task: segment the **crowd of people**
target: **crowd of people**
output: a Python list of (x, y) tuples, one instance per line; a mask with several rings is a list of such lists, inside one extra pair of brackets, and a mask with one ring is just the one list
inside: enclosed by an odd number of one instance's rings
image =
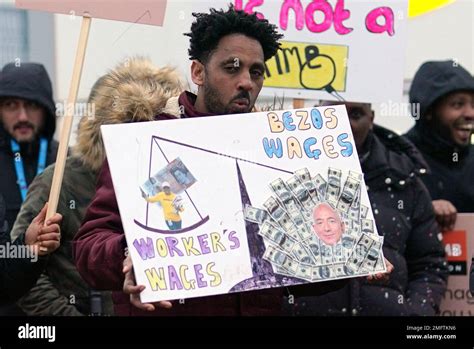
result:
[[(358, 154), (379, 234), (383, 236), (383, 255), (395, 267), (380, 279), (352, 278), (348, 280), (190, 299), (183, 303), (175, 301), (144, 305), (138, 296), (145, 286), (135, 284), (131, 259), (126, 253), (127, 245), (100, 131), (100, 125), (159, 120), (180, 119), (252, 112), (263, 85), (266, 61), (278, 52), (282, 36), (269, 21), (231, 8), (198, 14), (187, 35), (190, 39), (189, 56), (192, 82), (197, 85), (197, 94), (184, 90), (181, 77), (174, 69), (156, 67), (148, 60), (141, 58), (129, 59), (98, 79), (90, 92), (88, 102), (95, 105), (95, 117), (83, 116), (77, 132), (77, 142), (67, 158), (57, 213), (46, 221), (47, 203), (53, 174), (57, 145), (53, 138), (56, 116), (51, 83), (45, 68), (38, 63), (7, 64), (0, 73), (0, 243), (38, 255), (37, 262), (29, 258), (0, 258), (0, 314), (53, 315), (279, 315), (437, 315), (447, 286), (448, 266), (442, 242), (443, 232), (453, 229), (458, 212), (474, 212), (474, 151), (471, 139), (474, 129), (474, 78), (467, 70), (451, 61), (425, 62), (416, 73), (409, 94), (410, 102), (419, 104), (421, 115), (412, 129), (403, 136), (375, 124), (371, 104), (354, 101), (345, 102)], [(315, 230), (327, 244), (335, 244), (344, 230), (344, 224), (331, 207), (327, 205), (314, 209)], [(175, 197), (166, 181), (155, 196), (145, 198), (150, 202), (161, 202), (169, 230), (181, 229), (181, 217), (172, 204)], [(185, 175), (177, 174), (177, 178), (185, 183)], [(322, 100), (322, 106), (334, 103)], [(471, 293), (474, 283), (471, 269)]]

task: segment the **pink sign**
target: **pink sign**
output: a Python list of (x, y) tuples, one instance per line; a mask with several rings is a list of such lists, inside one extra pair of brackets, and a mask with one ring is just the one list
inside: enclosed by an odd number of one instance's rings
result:
[(167, 0), (141, 0), (137, 1), (111, 0), (103, 0), (99, 1), (95, 0), (56, 0), (45, 1), (37, 0), (16, 0), (16, 7), (23, 9), (44, 11), (71, 15), (74, 16), (83, 16), (87, 14), (93, 18), (97, 18), (115, 20), (149, 25), (162, 26), (163, 24)]

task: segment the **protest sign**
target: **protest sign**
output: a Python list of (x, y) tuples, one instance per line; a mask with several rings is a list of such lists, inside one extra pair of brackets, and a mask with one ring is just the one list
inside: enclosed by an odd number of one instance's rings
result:
[(122, 221), (138, 284), (147, 285), (141, 296), (143, 302), (194, 297), (367, 275), (386, 270), (381, 248), (384, 241), (377, 233), (346, 111), (344, 106), (327, 107), (139, 123), (102, 126), (103, 137)]
[[(333, 0), (320, 0), (316, 1), (302, 0), (233, 0), (235, 7), (250, 13), (256, 12), (260, 18), (264, 18), (276, 25), (280, 33), (284, 34), (282, 48), (276, 56), (266, 62), (265, 81), (261, 96), (275, 96), (302, 99), (335, 99), (370, 103), (393, 101), (398, 102), (402, 101), (408, 0), (355, 1)], [(192, 3), (192, 12), (208, 12), (210, 7), (225, 8), (229, 2), (225, 0), (216, 0), (211, 3), (204, 1), (197, 1)]]

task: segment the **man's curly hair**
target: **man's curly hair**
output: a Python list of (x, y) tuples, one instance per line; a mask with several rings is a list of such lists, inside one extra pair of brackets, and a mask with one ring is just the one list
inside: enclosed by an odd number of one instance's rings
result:
[(236, 10), (231, 3), (227, 11), (222, 10), (211, 9), (209, 13), (192, 13), (196, 18), (191, 27), (191, 32), (183, 34), (190, 37), (190, 47), (188, 51), (191, 60), (199, 60), (202, 64), (206, 62), (212, 52), (217, 46), (221, 38), (230, 34), (243, 34), (258, 41), (262, 47), (265, 61), (274, 56), (280, 47), (278, 40), (284, 36), (277, 32), (277, 27), (266, 20), (258, 19), (255, 14), (248, 14), (240, 10)]

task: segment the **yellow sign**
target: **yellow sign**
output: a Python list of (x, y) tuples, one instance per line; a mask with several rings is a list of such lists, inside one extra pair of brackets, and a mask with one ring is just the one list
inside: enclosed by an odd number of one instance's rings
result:
[(456, 0), (410, 0), (409, 5), (409, 17), (413, 17), (424, 14), (428, 12), (449, 4), (455, 1)]
[(346, 90), (347, 63), (349, 46), (322, 44), (291, 42), (283, 41), (281, 49), (273, 58), (266, 62), (266, 69), (264, 87), (270, 87), (299, 89), (318, 90), (327, 89), (342, 92)]

